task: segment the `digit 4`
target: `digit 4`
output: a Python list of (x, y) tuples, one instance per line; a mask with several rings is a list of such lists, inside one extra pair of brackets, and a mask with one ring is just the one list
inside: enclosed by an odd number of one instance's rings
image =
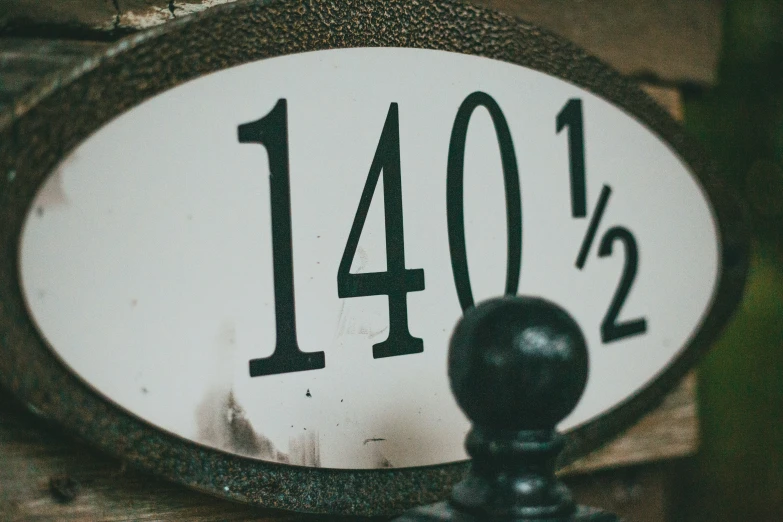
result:
[[(403, 215), (400, 155), (398, 103), (391, 103), (377, 148), (365, 184), (337, 273), (338, 294), (340, 298), (362, 297), (387, 294), (390, 326), (387, 340), (373, 345), (373, 355), (375, 359), (423, 352), (423, 339), (411, 336), (408, 324), (407, 293), (425, 290), (424, 269), (405, 269)], [(350, 269), (381, 172), (383, 179), (387, 271), (381, 272), (351, 274)]]

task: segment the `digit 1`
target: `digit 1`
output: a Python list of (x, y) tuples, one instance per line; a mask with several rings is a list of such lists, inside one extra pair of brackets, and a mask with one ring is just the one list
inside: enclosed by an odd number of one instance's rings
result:
[(586, 191), (585, 166), (584, 137), (582, 102), (580, 99), (570, 99), (558, 115), (556, 121), (556, 130), (558, 135), (564, 127), (568, 126), (569, 144), (569, 156), (572, 214), (574, 218), (585, 217), (587, 212)]
[(488, 94), (481, 92), (474, 92), (465, 99), (458, 110), (452, 130), (449, 147), (447, 170), (447, 218), (449, 243), (453, 274), (459, 301), (463, 311), (474, 306), (467, 261), (464, 220), (464, 157), (468, 127), (472, 114), (477, 107), (482, 106), (488, 110), (494, 125), (500, 150), (505, 186), (508, 242), (507, 255), (506, 295), (516, 295), (521, 270), (522, 230), (522, 217), (520, 183), (514, 148), (508, 124), (497, 102)]
[[(337, 273), (338, 297), (343, 298), (388, 295), (389, 319), (390, 325), (387, 339), (373, 346), (373, 358), (382, 358), (423, 352), (423, 339), (411, 336), (408, 324), (407, 293), (424, 290), (425, 286), (423, 269), (405, 269), (403, 214), (401, 176), (398, 104), (391, 103), (382, 132), (365, 184)], [(350, 274), (350, 269), (381, 172), (383, 177), (387, 272)]]
[(269, 113), (261, 119), (237, 126), (239, 143), (256, 143), (265, 147), (269, 158), (274, 290), (276, 331), (276, 343), (274, 353), (269, 357), (249, 360), (250, 377), (320, 369), (325, 368), (325, 352), (302, 352), (298, 347), (295, 314), (289, 172), (287, 104), (285, 99), (280, 99)]

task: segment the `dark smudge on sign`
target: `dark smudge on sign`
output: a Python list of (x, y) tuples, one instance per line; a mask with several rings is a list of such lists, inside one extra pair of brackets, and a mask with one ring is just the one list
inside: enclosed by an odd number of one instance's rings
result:
[(317, 432), (313, 431), (309, 431), (296, 437), (289, 438), (289, 463), (297, 465), (312, 467), (321, 467), (320, 454), (320, 447)]
[(386, 457), (382, 457), (379, 462), (378, 462), (376, 467), (379, 468), (392, 468), (394, 467), (390, 461)]
[[(54, 171), (43, 185), (38, 194), (35, 203), (38, 215), (41, 216), (45, 210), (62, 206), (68, 205), (69, 201), (63, 185), (62, 171), (59, 168)], [(70, 157), (67, 162), (74, 161)]]
[(226, 392), (213, 392), (208, 395), (197, 410), (197, 423), (198, 431), (197, 440), (212, 446), (239, 454), (269, 460), (281, 461), (275, 448), (271, 441), (262, 435), (256, 433), (252, 425), (246, 416), (244, 409), (238, 404), (232, 391)]
[(209, 392), (197, 410), (197, 441), (222, 450), (245, 456), (282, 463), (312, 467), (321, 467), (318, 431), (304, 429), (302, 434), (289, 438), (288, 454), (278, 450), (269, 438), (257, 432), (247, 417), (244, 408), (239, 404), (232, 390), (222, 390)]

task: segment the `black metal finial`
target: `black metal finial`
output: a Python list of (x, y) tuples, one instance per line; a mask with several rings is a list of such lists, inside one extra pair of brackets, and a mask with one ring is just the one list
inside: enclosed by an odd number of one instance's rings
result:
[(550, 522), (618, 522), (614, 515), (575, 505), (568, 490), (554, 475), (555, 460), (563, 445), (563, 438), (555, 432), (556, 425), (571, 412), (578, 402), (587, 383), (588, 359), (586, 342), (579, 326), (567, 312), (553, 303), (542, 299), (526, 297), (507, 297), (487, 301), (467, 311), (455, 329), (450, 343), (449, 372), (452, 390), (459, 405), (474, 424), (467, 438), (466, 447), (472, 459), (472, 469), (467, 478), (455, 486), (449, 499), (441, 503), (416, 509), (398, 518), (395, 522), (475, 522), (479, 521)]

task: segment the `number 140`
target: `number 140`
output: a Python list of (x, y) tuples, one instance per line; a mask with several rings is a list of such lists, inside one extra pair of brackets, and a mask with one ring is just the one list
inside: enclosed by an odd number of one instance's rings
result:
[[(373, 346), (373, 357), (380, 358), (423, 352), (423, 340), (411, 335), (408, 324), (407, 293), (425, 290), (424, 270), (405, 268), (398, 104), (391, 103), (381, 135), (365, 184), (337, 273), (338, 297), (343, 298), (388, 295), (389, 333), (386, 340)], [(281, 98), (271, 111), (261, 119), (238, 126), (239, 143), (259, 143), (266, 148), (269, 160), (276, 331), (276, 345), (271, 357), (250, 360), (250, 377), (319, 369), (325, 368), (325, 352), (302, 352), (298, 346), (295, 315), (289, 165), (287, 101)], [(459, 109), (452, 133), (449, 152), (447, 203), (450, 248), (455, 281), (462, 310), (474, 305), (468, 274), (464, 234), (462, 177), (466, 134), (471, 115), (477, 107), (484, 106), (492, 116), (500, 146), (506, 187), (509, 255), (506, 294), (516, 294), (521, 264), (521, 201), (517, 165), (508, 125), (497, 103), (488, 94), (477, 92), (468, 96)], [(381, 172), (383, 177), (387, 270), (383, 272), (352, 274), (350, 269)]]

